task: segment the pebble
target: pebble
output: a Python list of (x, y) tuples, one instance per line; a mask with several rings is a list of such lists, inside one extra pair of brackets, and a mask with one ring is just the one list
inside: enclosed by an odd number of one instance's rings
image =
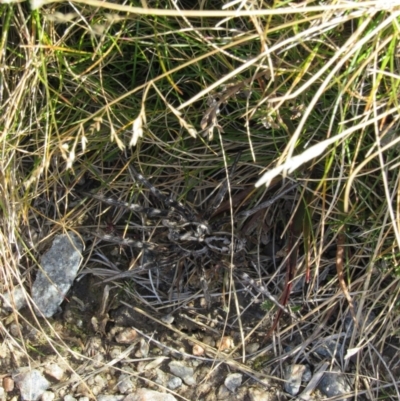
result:
[(77, 235), (72, 232), (55, 236), (51, 248), (41, 257), (41, 267), (32, 286), (31, 291), (32, 300), (35, 307), (35, 311), (38, 316), (52, 317), (57, 312), (76, 276), (82, 259), (83, 244)]
[(161, 321), (162, 321), (167, 324), (171, 324), (173, 323), (175, 318), (171, 314), (167, 314), (169, 315), (166, 315), (162, 317), (161, 316)]
[(246, 345), (245, 349), (247, 354), (252, 354), (256, 352), (259, 349), (260, 345), (259, 343), (251, 343), (247, 345)]
[(204, 348), (199, 345), (195, 344), (192, 348), (192, 354), (195, 356), (200, 356), (204, 355), (205, 351)]
[(217, 344), (216, 344), (219, 349), (219, 351), (226, 351), (230, 349), (234, 348), (234, 341), (232, 337), (228, 336), (224, 336), (221, 340), (217, 341)]
[(38, 400), (45, 391), (49, 388), (50, 384), (43, 376), (38, 370), (33, 369), (22, 373), (13, 374), (13, 378), (19, 388), (22, 400), (34, 401)]
[(160, 386), (165, 386), (167, 382), (168, 378), (168, 374), (163, 371), (160, 369), (156, 369), (156, 377), (157, 378), (153, 379), (155, 383), (162, 385)]
[(304, 382), (309, 383), (312, 378), (312, 373), (309, 365), (305, 365), (305, 369), (302, 376), (302, 382)]
[(46, 391), (42, 394), (41, 399), (41, 401), (53, 401), (55, 398), (55, 394), (51, 391)]
[(229, 391), (234, 392), (235, 392), (237, 388), (241, 385), (243, 375), (239, 373), (232, 373), (227, 376), (224, 382), (224, 384)]
[[(325, 373), (320, 381), (317, 386), (320, 391), (329, 397), (341, 396), (347, 393), (351, 392), (351, 388), (345, 376), (341, 373), (339, 369), (334, 369), (331, 371)], [(340, 398), (344, 401), (349, 401), (353, 398), (351, 396), (347, 397)]]
[(149, 342), (145, 339), (142, 338), (140, 342), (140, 351), (143, 358), (146, 358), (148, 356), (149, 352)]
[(63, 378), (64, 372), (64, 371), (58, 364), (54, 363), (49, 363), (45, 368), (45, 373), (58, 381), (59, 381)]
[(122, 344), (130, 344), (134, 343), (137, 338), (138, 335), (136, 330), (131, 328), (125, 328), (116, 335), (115, 338), (116, 342)]
[(26, 297), (27, 299), (26, 291), (23, 287), (19, 286), (14, 287), (10, 292), (6, 292), (3, 296), (3, 306), (2, 306), (4, 310), (10, 312), (8, 311), (18, 310), (25, 306), (26, 304)]
[(135, 388), (135, 386), (131, 379), (131, 375), (124, 373), (122, 373), (119, 377), (118, 381), (117, 386), (118, 389), (121, 394), (127, 394), (133, 392)]
[(196, 381), (193, 376), (194, 376), (194, 372), (193, 368), (189, 367), (188, 367), (181, 362), (179, 361), (173, 361), (169, 363), (169, 367), (172, 374), (181, 378), (187, 385), (192, 386), (196, 384)]
[(306, 369), (306, 365), (296, 364), (286, 366), (285, 371), (285, 377), (284, 390), (288, 393), (292, 395), (297, 395), (299, 392), (301, 384), (303, 374)]
[(68, 395), (65, 395), (64, 400), (65, 401), (77, 401), (77, 399), (70, 394), (66, 394)]
[(315, 350), (316, 353), (324, 357), (329, 358), (330, 358), (334, 357), (339, 359), (342, 348), (342, 344), (337, 342), (336, 340), (327, 339), (321, 343)]
[(7, 392), (9, 392), (13, 391), (14, 387), (14, 381), (11, 377), (7, 376), (3, 378), (3, 382), (2, 382), (4, 390)]
[(119, 346), (113, 346), (115, 347), (111, 347), (109, 353), (111, 359), (115, 359), (119, 358), (122, 353), (122, 348)]
[(168, 382), (167, 387), (172, 390), (174, 390), (182, 386), (182, 382), (183, 383), (181, 378), (174, 376)]

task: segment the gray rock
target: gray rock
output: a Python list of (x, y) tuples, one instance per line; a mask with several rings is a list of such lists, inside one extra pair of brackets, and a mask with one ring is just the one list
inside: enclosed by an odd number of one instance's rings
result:
[(320, 355), (327, 358), (333, 358), (331, 357), (339, 358), (340, 356), (341, 351), (342, 347), (341, 343), (337, 343), (337, 341), (331, 340), (326, 340), (320, 345), (315, 349), (315, 352)]
[(284, 390), (288, 393), (292, 395), (297, 395), (299, 392), (301, 384), (303, 374), (306, 369), (305, 365), (298, 364), (294, 364), (289, 366), (286, 366), (285, 371), (285, 377)]
[(157, 376), (153, 379), (155, 383), (159, 384), (164, 387), (166, 385), (168, 378), (169, 375), (162, 370), (157, 368), (155, 371), (156, 375)]
[(181, 378), (187, 385), (192, 386), (196, 384), (196, 381), (193, 376), (194, 376), (194, 372), (193, 368), (189, 367), (188, 367), (181, 362), (179, 361), (173, 361), (169, 363), (169, 367), (172, 374)]
[(245, 349), (247, 354), (252, 354), (256, 352), (259, 349), (260, 345), (259, 343), (253, 342), (255, 343), (251, 343), (247, 345), (246, 345)]
[(77, 399), (70, 394), (64, 396), (64, 401), (77, 401)]
[(307, 383), (311, 380), (312, 376), (312, 373), (309, 365), (305, 365), (305, 370), (303, 371), (302, 378), (302, 382), (306, 382)]
[(14, 374), (12, 377), (16, 383), (20, 391), (22, 400), (35, 401), (39, 399), (45, 391), (49, 388), (50, 384), (42, 375), (38, 370), (31, 370), (21, 373)]
[(3, 297), (3, 309), (6, 311), (18, 310), (25, 306), (27, 302), (26, 299), (25, 289), (20, 286), (17, 286), (10, 291), (5, 293)]
[(122, 373), (119, 377), (119, 379), (117, 385), (118, 389), (121, 394), (126, 394), (134, 392), (135, 386), (131, 379), (131, 375), (130, 374)]
[(139, 388), (136, 392), (125, 397), (123, 401), (177, 401), (175, 397), (170, 394), (157, 392), (157, 391), (150, 390), (143, 388)]
[[(324, 373), (324, 374), (317, 387), (320, 391), (329, 397), (341, 396), (347, 393), (351, 392), (351, 387), (345, 376), (341, 373), (339, 369), (333, 369), (332, 371)], [(350, 396), (348, 397), (343, 397), (342, 400), (345, 401), (349, 401), (353, 398)]]
[(168, 381), (167, 386), (169, 389), (174, 390), (182, 386), (182, 379), (178, 377), (174, 376)]
[(232, 373), (227, 376), (224, 382), (225, 385), (228, 390), (232, 392), (235, 392), (237, 388), (241, 385), (243, 375), (238, 373)]
[(67, 234), (59, 235), (55, 237), (51, 248), (42, 256), (41, 261), (42, 270), (40, 270), (32, 287), (32, 298), (36, 306), (36, 312), (38, 316), (52, 317), (57, 311), (59, 306), (63, 301), (66, 294), (70, 288), (77, 274), (82, 258), (81, 254), (83, 249), (82, 243), (76, 234), (70, 232)]

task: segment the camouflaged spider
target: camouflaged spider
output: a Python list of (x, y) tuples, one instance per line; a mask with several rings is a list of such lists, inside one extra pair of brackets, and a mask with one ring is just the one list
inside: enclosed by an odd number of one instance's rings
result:
[[(121, 238), (106, 234), (98, 235), (101, 239), (142, 250), (154, 255), (158, 266), (172, 265), (183, 258), (200, 259), (206, 258), (209, 260), (226, 255), (238, 253), (245, 248), (245, 241), (235, 236), (233, 238), (231, 232), (215, 231), (208, 221), (220, 205), (226, 194), (228, 187), (225, 179), (210, 208), (201, 214), (195, 212), (191, 207), (183, 205), (171, 197), (167, 197), (156, 188), (141, 174), (132, 166), (128, 166), (136, 181), (148, 189), (165, 207), (164, 209), (144, 207), (139, 204), (133, 204), (96, 194), (84, 192), (84, 194), (112, 206), (119, 207), (138, 215), (145, 216), (148, 220), (158, 222), (153, 235), (144, 241), (128, 238)], [(231, 176), (240, 157), (239, 153), (231, 167), (229, 175)], [(141, 267), (146, 267), (151, 263), (143, 263)], [(147, 227), (141, 227), (141, 232), (145, 231)]]

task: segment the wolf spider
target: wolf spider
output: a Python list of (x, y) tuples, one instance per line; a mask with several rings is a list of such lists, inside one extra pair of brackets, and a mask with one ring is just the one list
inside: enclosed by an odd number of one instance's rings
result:
[[(107, 204), (133, 213), (142, 222), (136, 225), (132, 219), (130, 224), (134, 226), (134, 238), (122, 238), (105, 233), (95, 235), (102, 240), (119, 244), (140, 251), (136, 259), (140, 261), (139, 270), (144, 271), (157, 269), (165, 274), (169, 271), (175, 270), (175, 279), (169, 285), (180, 287), (176, 284), (184, 274), (193, 278), (201, 285), (208, 305), (210, 298), (208, 292), (208, 283), (215, 281), (211, 274), (216, 275), (227, 268), (239, 265), (244, 267), (247, 263), (247, 245), (245, 236), (234, 232), (231, 224), (234, 219), (230, 216), (211, 219), (218, 211), (228, 191), (228, 182), (233, 174), (240, 157), (238, 153), (228, 173), (210, 206), (204, 211), (197, 211), (188, 205), (184, 205), (171, 197), (165, 195), (156, 188), (140, 173), (133, 166), (129, 164), (130, 171), (136, 182), (149, 190), (153, 197), (162, 204), (163, 208), (146, 207), (136, 203), (125, 202), (101, 195), (84, 192), (83, 194)], [(252, 209), (239, 213), (235, 216), (245, 220), (253, 214), (269, 206), (277, 199), (294, 188), (290, 187), (282, 192), (276, 197), (260, 204)], [(150, 226), (142, 221), (147, 220)], [(189, 271), (197, 273), (191, 275)], [(133, 270), (138, 271), (137, 267)]]
[[(153, 223), (149, 226), (140, 224), (135, 234), (135, 238), (122, 238), (106, 233), (96, 234), (100, 239), (141, 250), (144, 257), (141, 264), (141, 268), (173, 266), (184, 259), (186, 264), (189, 260), (196, 264), (200, 263), (204, 267), (212, 261), (216, 262), (226, 255), (237, 255), (245, 250), (246, 240), (221, 229), (221, 222), (210, 223), (209, 220), (221, 204), (228, 190), (227, 177), (222, 184), (210, 207), (205, 211), (198, 212), (188, 205), (184, 205), (171, 197), (165, 195), (156, 188), (140, 173), (130, 164), (129, 169), (136, 182), (149, 190), (152, 195), (162, 204), (164, 208), (146, 207), (139, 204), (125, 202), (98, 194), (83, 192), (83, 195), (91, 197), (109, 205), (121, 208)], [(232, 175), (240, 156), (239, 153), (230, 169), (229, 176)], [(137, 240), (138, 234), (142, 236), (143, 240)]]

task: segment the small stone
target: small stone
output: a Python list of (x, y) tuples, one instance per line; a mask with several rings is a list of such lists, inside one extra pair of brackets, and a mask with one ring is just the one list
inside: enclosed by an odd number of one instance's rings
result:
[(312, 376), (312, 373), (309, 365), (305, 365), (305, 369), (302, 375), (302, 382), (306, 382), (307, 383), (311, 380)]
[(196, 356), (200, 356), (204, 355), (205, 351), (204, 348), (197, 344), (195, 344), (192, 349), (192, 354)]
[(46, 391), (42, 394), (41, 399), (41, 401), (53, 401), (55, 398), (55, 394), (51, 391)]
[(116, 359), (120, 357), (122, 353), (122, 348), (119, 346), (115, 346), (111, 348), (110, 349), (109, 354), (111, 359)]
[(122, 373), (119, 377), (119, 379), (117, 385), (118, 389), (121, 394), (127, 394), (133, 392), (135, 388), (135, 386), (131, 379), (131, 375), (124, 373)]
[(50, 363), (52, 364), (48, 364), (45, 368), (45, 373), (50, 376), (59, 381), (63, 378), (64, 372), (62, 368), (57, 364), (55, 363)]
[(136, 340), (138, 335), (136, 330), (135, 330), (131, 328), (126, 328), (121, 331), (115, 336), (115, 339), (117, 343), (126, 344), (132, 344)]
[(78, 400), (71, 395), (72, 394), (68, 394), (64, 396), (64, 401), (76, 401)]
[[(351, 392), (351, 388), (345, 376), (338, 369), (334, 369), (329, 372), (325, 372), (322, 378), (317, 386), (320, 391), (329, 397), (343, 396), (345, 394)], [(347, 397), (340, 398), (344, 401), (349, 401), (353, 398), (351, 396)]]
[(226, 351), (231, 349), (234, 348), (234, 342), (232, 337), (228, 336), (224, 336), (221, 340), (217, 341), (217, 344), (216, 344), (220, 352), (221, 351)]
[(167, 381), (167, 374), (160, 369), (156, 369), (156, 374), (158, 376), (154, 379), (153, 379), (155, 383), (162, 385), (160, 386), (165, 386)]
[(66, 294), (69, 290), (77, 274), (82, 258), (83, 245), (78, 236), (71, 231), (66, 234), (57, 235), (54, 239), (52, 246), (41, 258), (41, 265), (42, 269), (39, 270), (31, 289), (32, 299), (35, 306), (35, 311), (38, 316), (51, 317), (58, 311), (60, 305), (64, 300)]
[(342, 344), (337, 342), (336, 340), (326, 339), (324, 339), (319, 341), (320, 343), (315, 350), (316, 353), (324, 357), (329, 358), (330, 358), (334, 357), (339, 359), (342, 348)]
[(297, 364), (293, 364), (285, 368), (285, 377), (284, 390), (288, 393), (292, 395), (297, 395), (300, 389), (303, 373), (306, 369), (305, 365)]
[(16, 287), (11, 290), (12, 291), (6, 292), (3, 296), (3, 303), (2, 307), (3, 307), (5, 311), (9, 311), (18, 310), (22, 308), (26, 305), (27, 301), (26, 300), (26, 291), (24, 288), (20, 286), (16, 286)]
[(3, 378), (3, 387), (6, 392), (10, 392), (13, 391), (14, 387), (14, 381), (11, 377), (7, 376)]
[(171, 315), (171, 314), (167, 314), (169, 315), (166, 315), (162, 317), (161, 316), (161, 321), (162, 321), (167, 324), (172, 324), (174, 321), (174, 316)]
[(140, 342), (140, 351), (143, 358), (146, 358), (148, 356), (149, 352), (149, 344), (147, 340), (143, 339), (141, 339)]
[(9, 328), (10, 334), (14, 337), (18, 338), (21, 334), (23, 327), (21, 324), (13, 323), (9, 326)]
[(256, 352), (259, 349), (260, 345), (259, 343), (251, 343), (247, 345), (246, 345), (245, 349), (247, 354), (252, 354)]
[(202, 297), (201, 299), (200, 297), (200, 307), (203, 308), (208, 308), (209, 304), (206, 299), (207, 298)]
[(167, 387), (172, 390), (174, 390), (182, 386), (182, 379), (178, 377), (174, 376), (168, 382)]
[(242, 381), (242, 374), (236, 373), (232, 373), (227, 376), (224, 382), (224, 384), (228, 390), (229, 390), (234, 393), (239, 386), (241, 385)]
[(41, 396), (47, 389), (51, 385), (43, 376), (38, 370), (32, 369), (34, 370), (27, 371), (23, 373), (18, 373), (12, 376), (17, 385), (19, 389), (21, 394), (21, 398), (24, 400), (34, 401), (38, 400)]
[(194, 376), (194, 372), (193, 368), (189, 367), (188, 367), (181, 362), (179, 361), (173, 361), (169, 363), (169, 367), (172, 374), (181, 378), (187, 385), (192, 386), (196, 384), (196, 381), (193, 376)]

